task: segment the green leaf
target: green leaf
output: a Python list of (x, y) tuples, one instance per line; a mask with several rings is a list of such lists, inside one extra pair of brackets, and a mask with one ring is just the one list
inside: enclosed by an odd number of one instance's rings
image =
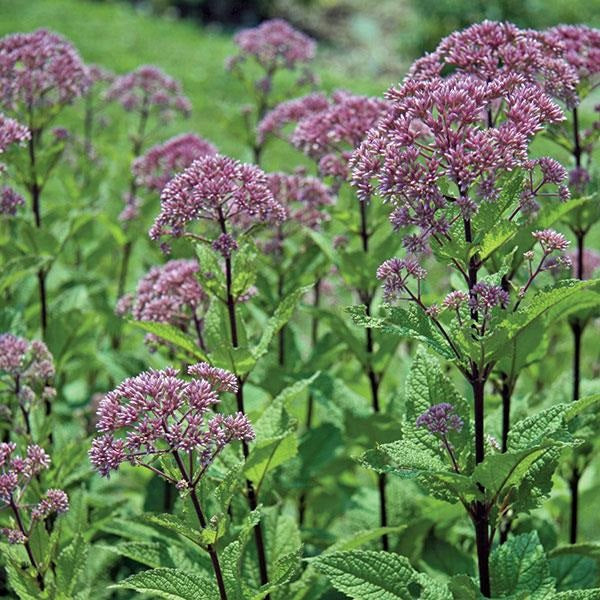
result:
[(96, 546), (106, 551), (114, 553), (128, 558), (146, 566), (151, 568), (172, 567), (176, 566), (169, 552), (168, 546), (164, 543), (158, 542), (141, 542), (133, 541), (131, 542), (123, 542), (113, 545), (106, 545)]
[[(464, 425), (461, 432), (452, 432), (449, 437), (458, 454), (464, 453), (464, 462), (471, 464), (472, 444), (470, 422), (471, 411), (468, 403), (457, 391), (453, 384), (443, 372), (438, 361), (432, 357), (420, 347), (410, 369), (406, 384), (406, 422), (403, 427), (405, 438), (414, 440), (424, 447), (430, 450), (432, 454), (440, 456), (440, 440), (425, 428), (415, 426), (417, 418), (432, 406), (441, 403), (449, 403), (453, 405), (457, 414), (463, 421)], [(448, 456), (444, 455), (444, 460), (448, 460)]]
[(200, 530), (191, 527), (189, 523), (173, 514), (165, 513), (144, 513), (139, 518), (141, 521), (153, 524), (183, 536), (195, 543), (201, 545), (211, 544), (215, 543), (222, 533), (222, 531), (210, 527)]
[(191, 336), (183, 332), (179, 329), (169, 324), (149, 321), (139, 321), (131, 320), (128, 322), (138, 329), (154, 335), (183, 351), (196, 360), (208, 362), (207, 356), (199, 347), (196, 340)]
[(434, 581), (427, 576), (414, 570), (406, 557), (385, 552), (355, 550), (346, 552), (338, 552), (322, 555), (309, 561), (316, 569), (327, 577), (336, 589), (356, 600), (413, 600), (417, 598), (433, 600), (450, 600), (452, 596), (446, 587)]
[(513, 537), (493, 551), (490, 557), (490, 567), (491, 585), (494, 596), (507, 596), (517, 598), (527, 598), (533, 600), (538, 600), (554, 598), (554, 581), (550, 573), (550, 568), (536, 531)]
[(273, 337), (290, 319), (298, 304), (303, 295), (313, 288), (311, 286), (304, 286), (295, 290), (286, 296), (276, 308), (274, 314), (270, 317), (265, 326), (261, 337), (256, 347), (252, 349), (252, 355), (256, 361), (266, 353)]
[(443, 462), (441, 458), (433, 454), (420, 445), (408, 440), (400, 440), (394, 443), (379, 445), (373, 450), (367, 451), (361, 458), (362, 464), (379, 472), (389, 472), (404, 478), (418, 478), (419, 483), (428, 488), (430, 492), (438, 498), (452, 503), (458, 501), (461, 496), (465, 500), (470, 500), (480, 497), (480, 493), (477, 487), (470, 478), (450, 470), (450, 465)]
[(486, 342), (486, 361), (492, 362), (503, 357), (511, 341), (524, 334), (529, 327), (536, 325), (539, 319), (543, 319), (546, 325), (577, 310), (595, 305), (600, 302), (600, 296), (598, 292), (600, 281), (596, 280), (579, 281), (575, 280), (563, 280), (551, 286), (546, 287), (524, 301), (520, 308), (515, 312), (510, 314), (498, 323), (493, 333)]
[(425, 315), (421, 309), (412, 305), (407, 310), (397, 307), (386, 307), (386, 317), (367, 317), (364, 305), (357, 305), (345, 308), (357, 325), (378, 329), (391, 334), (421, 341), (429, 346), (445, 359), (452, 359), (456, 357), (449, 343), (435, 327), (430, 319)]
[(385, 535), (394, 534), (399, 534), (407, 529), (407, 525), (380, 527), (356, 532), (347, 538), (336, 542), (325, 550), (322, 554), (329, 554), (335, 552), (353, 550), (371, 542), (378, 541)]
[(550, 571), (556, 582), (556, 587), (557, 591), (564, 591), (590, 588), (598, 584), (599, 572), (597, 561), (590, 557), (578, 554), (563, 554), (549, 558)]
[(178, 569), (161, 568), (151, 570), (136, 574), (110, 587), (114, 589), (132, 589), (138, 592), (150, 594), (154, 597), (164, 598), (170, 600), (215, 600), (219, 597), (215, 584), (203, 576)]
[(530, 448), (519, 452), (510, 452), (488, 455), (483, 461), (477, 465), (472, 474), (472, 480), (485, 488), (487, 498), (492, 498), (506, 492), (512, 487), (518, 486), (526, 475), (530, 467), (552, 448), (552, 443), (543, 446)]
[(86, 565), (89, 550), (89, 546), (85, 542), (81, 534), (79, 534), (73, 540), (59, 555), (56, 562), (56, 585), (59, 591), (67, 597), (71, 597), (76, 587), (78, 579)]

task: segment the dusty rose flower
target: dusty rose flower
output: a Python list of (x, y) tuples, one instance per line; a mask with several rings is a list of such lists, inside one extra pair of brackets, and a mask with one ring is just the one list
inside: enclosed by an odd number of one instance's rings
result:
[(187, 116), (191, 111), (191, 104), (188, 98), (183, 95), (180, 83), (167, 75), (157, 67), (149, 65), (144, 65), (125, 75), (116, 78), (105, 94), (108, 101), (118, 101), (127, 112), (135, 111), (149, 114), (155, 111), (162, 120), (170, 120), (174, 111)]
[(545, 254), (549, 254), (555, 251), (563, 252), (567, 249), (570, 243), (563, 235), (551, 229), (534, 231), (532, 235), (540, 244)]
[(459, 310), (462, 306), (466, 305), (469, 299), (468, 294), (462, 291), (458, 290), (449, 293), (445, 298), (442, 303), (443, 307), (450, 310)]
[(484, 82), (490, 82), (506, 76), (519, 76), (522, 82), (538, 85), (549, 94), (572, 104), (576, 101), (577, 73), (563, 55), (563, 48), (554, 35), (537, 31), (520, 29), (511, 23), (503, 22), (484, 21), (452, 34), (442, 40), (434, 51), (414, 63), (408, 74), (409, 79), (429, 80), (441, 77), (444, 70), (466, 73)]
[(45, 387), (54, 376), (55, 372), (52, 356), (43, 342), (36, 340), (32, 342), (9, 333), (2, 333), (0, 337), (0, 377), (5, 376), (19, 379), (21, 386), (27, 386), (34, 389)]
[(565, 59), (576, 71), (581, 80), (585, 80), (590, 84), (594, 85), (598, 81), (590, 81), (600, 74), (600, 30), (582, 25), (560, 25), (548, 30), (547, 34), (562, 47)]
[(132, 171), (138, 184), (152, 191), (161, 192), (164, 187), (174, 175), (190, 166), (193, 161), (208, 155), (213, 155), (218, 152), (214, 145), (192, 133), (177, 136), (150, 148), (143, 156), (136, 158), (132, 166)]
[(348, 175), (348, 162), (354, 149), (358, 147), (367, 133), (389, 110), (390, 106), (385, 100), (355, 95), (339, 90), (334, 92), (330, 101), (325, 105), (321, 96), (314, 95), (276, 107), (272, 112), (267, 114), (257, 128), (261, 136), (267, 133), (277, 133), (281, 135), (281, 128), (294, 119), (297, 123), (288, 139), (293, 145), (317, 162), (322, 175), (346, 179)]
[[(412, 297), (414, 296), (408, 286), (411, 279), (418, 283), (427, 276), (427, 272), (414, 258), (392, 258), (385, 261), (378, 267), (376, 275), (378, 279), (384, 282), (383, 288), (384, 292), (384, 296), (387, 301), (395, 300), (405, 293)], [(420, 297), (420, 289), (415, 297)]]
[(315, 41), (294, 28), (288, 23), (281, 19), (273, 19), (264, 22), (256, 27), (241, 31), (234, 37), (234, 41), (241, 51), (237, 57), (229, 58), (228, 67), (232, 68), (237, 62), (251, 56), (268, 71), (280, 67), (292, 69), (298, 64), (309, 62), (314, 58), (316, 47)]
[[(139, 281), (135, 294), (128, 294), (120, 299), (116, 311), (122, 315), (129, 313), (136, 321), (149, 321), (163, 323), (168, 323), (184, 331), (195, 331), (202, 328), (202, 319), (207, 306), (207, 296), (198, 282), (197, 275), (199, 271), (198, 261), (181, 259), (168, 261), (165, 265), (152, 267), (148, 273)], [(155, 336), (149, 333), (145, 339), (150, 346), (155, 347), (161, 340)]]
[(30, 33), (19, 33), (6, 36), (0, 39), (0, 104), (23, 118), (32, 118), (32, 113), (36, 115), (36, 128), (41, 126), (40, 120), (46, 121), (54, 116), (57, 107), (68, 104), (80, 96), (86, 91), (88, 84), (86, 69), (74, 47), (61, 36), (43, 29)]
[[(353, 173), (352, 180), (361, 199), (366, 200), (375, 192), (395, 206), (390, 218), (395, 229), (417, 227), (417, 233), (407, 234), (403, 241), (410, 253), (424, 252), (431, 236), (447, 236), (450, 228), (450, 200), (460, 208), (463, 218), (468, 219), (477, 211), (480, 202), (493, 200), (497, 195), (490, 190), (498, 186), (493, 183), (501, 174), (529, 165), (528, 150), (532, 138), (547, 123), (555, 123), (565, 118), (562, 112), (538, 87), (527, 84), (518, 85), (498, 79), (491, 84), (480, 82), (467, 75), (458, 75), (451, 78), (428, 81), (409, 81), (400, 87), (390, 89), (386, 94), (393, 108), (368, 135), (354, 155), (352, 161)], [(492, 128), (487, 125), (487, 107), (498, 100), (502, 101), (504, 117)], [(547, 160), (539, 168), (548, 166), (547, 176), (554, 177), (559, 169), (550, 169)], [(531, 193), (537, 194), (541, 187), (537, 185)], [(482, 185), (488, 189), (481, 196)]]
[(23, 206), (25, 202), (24, 198), (10, 187), (6, 186), (0, 189), (0, 215), (15, 216), (19, 206)]
[(189, 475), (190, 479), (197, 481), (227, 444), (235, 440), (251, 441), (254, 437), (254, 432), (246, 416), (240, 413), (226, 416), (219, 414), (212, 416), (211, 407), (219, 402), (218, 390), (233, 390), (231, 374), (226, 372), (199, 365), (189, 371), (196, 378), (189, 382), (180, 378), (177, 370), (170, 368), (159, 371), (148, 371), (124, 381), (114, 390), (108, 393), (100, 403), (97, 427), (99, 434), (93, 441), (89, 455), (93, 466), (104, 476), (108, 476), (111, 470), (116, 470), (123, 461), (148, 467), (159, 458), (177, 451), (191, 454), (193, 460)]
[[(265, 173), (256, 166), (242, 163), (226, 156), (215, 155), (196, 160), (187, 169), (170, 180), (163, 190), (161, 196), (161, 210), (150, 231), (150, 239), (157, 240), (164, 236), (178, 237), (195, 234), (190, 231), (190, 226), (197, 221), (212, 223), (212, 232), (208, 232), (205, 238), (212, 242), (222, 233), (237, 233), (249, 229), (252, 225), (263, 222), (277, 223), (285, 219), (285, 208), (272, 196)], [(233, 231), (225, 231), (228, 226)], [(201, 231), (205, 234), (206, 227)]]
[(461, 418), (456, 414), (453, 406), (449, 403), (442, 403), (433, 405), (417, 418), (416, 423), (417, 427), (425, 427), (430, 433), (439, 435), (445, 437), (452, 431), (460, 432), (464, 424)]

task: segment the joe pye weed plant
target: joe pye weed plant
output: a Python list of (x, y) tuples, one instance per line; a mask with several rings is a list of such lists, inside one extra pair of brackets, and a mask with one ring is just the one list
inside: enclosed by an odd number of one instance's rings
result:
[[(194, 77), (175, 66), (142, 64), (125, 73), (115, 65), (87, 64), (65, 38), (44, 29), (0, 38), (0, 297), (0, 597), (50, 600), (148, 597), (184, 600), (364, 600), (591, 599), (600, 598), (600, 547), (597, 539), (598, 449), (597, 320), (600, 303), (596, 146), (599, 129), (594, 102), (600, 63), (600, 33), (586, 26), (558, 26), (542, 32), (488, 20), (452, 34), (411, 66), (403, 80), (378, 98), (337, 88), (319, 90), (315, 40), (278, 18), (236, 33), (226, 68), (246, 87), (224, 100), (212, 95), (208, 78), (201, 85), (236, 140), (215, 139), (176, 116), (195, 115)], [(188, 51), (186, 69), (206, 67), (217, 58)], [(244, 131), (236, 132), (241, 102)], [(223, 85), (237, 85), (223, 73)]]

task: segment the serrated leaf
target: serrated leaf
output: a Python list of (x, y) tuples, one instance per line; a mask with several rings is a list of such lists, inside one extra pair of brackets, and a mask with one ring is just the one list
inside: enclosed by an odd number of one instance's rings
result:
[(463, 421), (463, 429), (459, 432), (452, 432), (450, 436), (451, 441), (457, 452), (465, 454), (465, 462), (470, 463), (470, 457), (472, 445), (470, 425), (470, 417), (471, 411), (467, 402), (458, 392), (447, 376), (443, 373), (439, 362), (428, 354), (424, 349), (420, 347), (410, 369), (406, 384), (406, 415), (407, 421), (404, 425), (404, 438), (415, 440), (425, 448), (429, 449), (432, 454), (440, 455), (440, 440), (425, 428), (416, 427), (416, 419), (432, 406), (441, 403), (449, 403), (453, 405), (456, 413)]
[(557, 591), (564, 591), (590, 588), (598, 584), (599, 573), (598, 564), (593, 558), (579, 554), (563, 554), (549, 558), (550, 571), (556, 582), (556, 587)]
[(448, 342), (432, 323), (431, 319), (426, 316), (421, 309), (411, 305), (407, 310), (397, 307), (386, 307), (386, 317), (367, 317), (364, 305), (357, 305), (345, 308), (357, 325), (379, 329), (387, 333), (421, 341), (429, 346), (444, 358), (451, 360), (457, 358)]
[(533, 600), (549, 600), (554, 597), (554, 580), (551, 575), (549, 566), (536, 531), (512, 537), (506, 542), (494, 550), (490, 557), (490, 574), (492, 591), (495, 596), (506, 596), (518, 598), (529, 598)]
[(175, 515), (167, 513), (145, 513), (138, 518), (145, 522), (153, 524), (183, 536), (195, 543), (201, 545), (214, 544), (223, 532), (209, 527), (205, 529), (199, 530), (192, 527), (185, 521)]
[(328, 578), (336, 589), (356, 600), (412, 600), (416, 597), (426, 600), (450, 600), (452, 596), (446, 587), (434, 581), (427, 576), (414, 570), (406, 557), (385, 552), (355, 550), (322, 555), (308, 562)]
[(183, 351), (196, 360), (208, 362), (207, 356), (199, 347), (196, 340), (191, 336), (183, 332), (170, 324), (147, 321), (139, 321), (131, 320), (128, 322), (135, 327), (160, 338), (175, 347)]
[(73, 540), (59, 555), (56, 562), (56, 584), (59, 591), (67, 597), (71, 596), (76, 587), (78, 579), (85, 567), (89, 551), (89, 547), (85, 542), (82, 536), (79, 534)]
[(262, 335), (256, 347), (252, 349), (252, 355), (256, 361), (266, 353), (273, 337), (290, 319), (298, 304), (303, 295), (310, 290), (313, 286), (304, 286), (295, 290), (286, 296), (277, 307), (272, 315), (264, 326)]
[(123, 542), (113, 545), (101, 545), (97, 547), (109, 552), (123, 556), (140, 563), (148, 567), (155, 568), (167, 567), (170, 568), (176, 566), (169, 552), (169, 548), (166, 544), (159, 542)]
[(169, 600), (215, 600), (219, 597), (215, 584), (203, 576), (178, 569), (161, 568), (147, 571), (134, 575), (110, 587), (114, 589), (131, 589)]

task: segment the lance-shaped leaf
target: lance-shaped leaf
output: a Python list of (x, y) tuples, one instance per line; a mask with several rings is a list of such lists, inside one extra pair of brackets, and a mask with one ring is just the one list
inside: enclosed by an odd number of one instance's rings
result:
[(131, 320), (128, 322), (135, 327), (148, 333), (153, 334), (195, 360), (200, 361), (209, 361), (206, 355), (200, 348), (196, 339), (177, 328), (167, 323), (163, 323), (148, 321), (139, 321)]
[(364, 305), (357, 305), (345, 308), (355, 323), (360, 326), (380, 329), (386, 333), (417, 340), (427, 344), (441, 356), (447, 359), (457, 358), (449, 343), (435, 326), (427, 315), (418, 307), (411, 305), (407, 310), (397, 307), (387, 307), (387, 313), (385, 317), (367, 317)]
[(506, 542), (493, 551), (490, 557), (490, 573), (492, 592), (495, 597), (527, 598), (533, 600), (549, 600), (554, 597), (555, 587), (546, 556), (538, 538), (536, 531), (512, 537)]
[(277, 307), (274, 313), (268, 320), (263, 329), (262, 335), (258, 343), (252, 350), (252, 355), (256, 361), (266, 353), (273, 337), (290, 319), (303, 295), (310, 290), (313, 286), (304, 286), (295, 290), (285, 297)]
[(452, 596), (446, 586), (433, 580), (426, 575), (415, 571), (407, 558), (396, 554), (384, 552), (354, 550), (325, 554), (310, 560), (310, 564), (329, 579), (335, 588), (355, 600), (412, 600), (416, 597), (426, 600), (451, 600)]
[(142, 572), (132, 576), (110, 587), (114, 589), (131, 589), (141, 593), (145, 593), (155, 598), (165, 598), (169, 600), (216, 600), (218, 593), (215, 584), (205, 576), (177, 569), (161, 568)]
[(473, 500), (480, 497), (480, 493), (477, 487), (469, 477), (450, 470), (449, 461), (445, 464), (441, 458), (419, 444), (409, 440), (400, 440), (392, 443), (379, 445), (375, 449), (367, 451), (360, 459), (363, 465), (376, 471), (392, 473), (403, 478), (418, 478), (419, 483), (425, 486), (437, 497), (449, 502), (456, 502), (461, 498), (466, 501)]
[(201, 530), (193, 528), (189, 523), (175, 515), (167, 513), (145, 513), (139, 517), (141, 521), (149, 523), (176, 533), (183, 536), (197, 544), (202, 545), (213, 544), (224, 534), (224, 520), (220, 519), (217, 528), (210, 526)]
[(406, 415), (407, 421), (403, 427), (405, 439), (416, 440), (421, 445), (438, 455), (442, 452), (440, 439), (432, 434), (425, 428), (416, 426), (416, 419), (434, 405), (442, 403), (449, 403), (454, 407), (454, 411), (463, 420), (463, 427), (460, 432), (451, 432), (452, 443), (457, 453), (469, 453), (472, 446), (470, 427), (470, 408), (467, 402), (458, 392), (452, 383), (442, 371), (440, 363), (420, 347), (410, 369), (406, 384)]

